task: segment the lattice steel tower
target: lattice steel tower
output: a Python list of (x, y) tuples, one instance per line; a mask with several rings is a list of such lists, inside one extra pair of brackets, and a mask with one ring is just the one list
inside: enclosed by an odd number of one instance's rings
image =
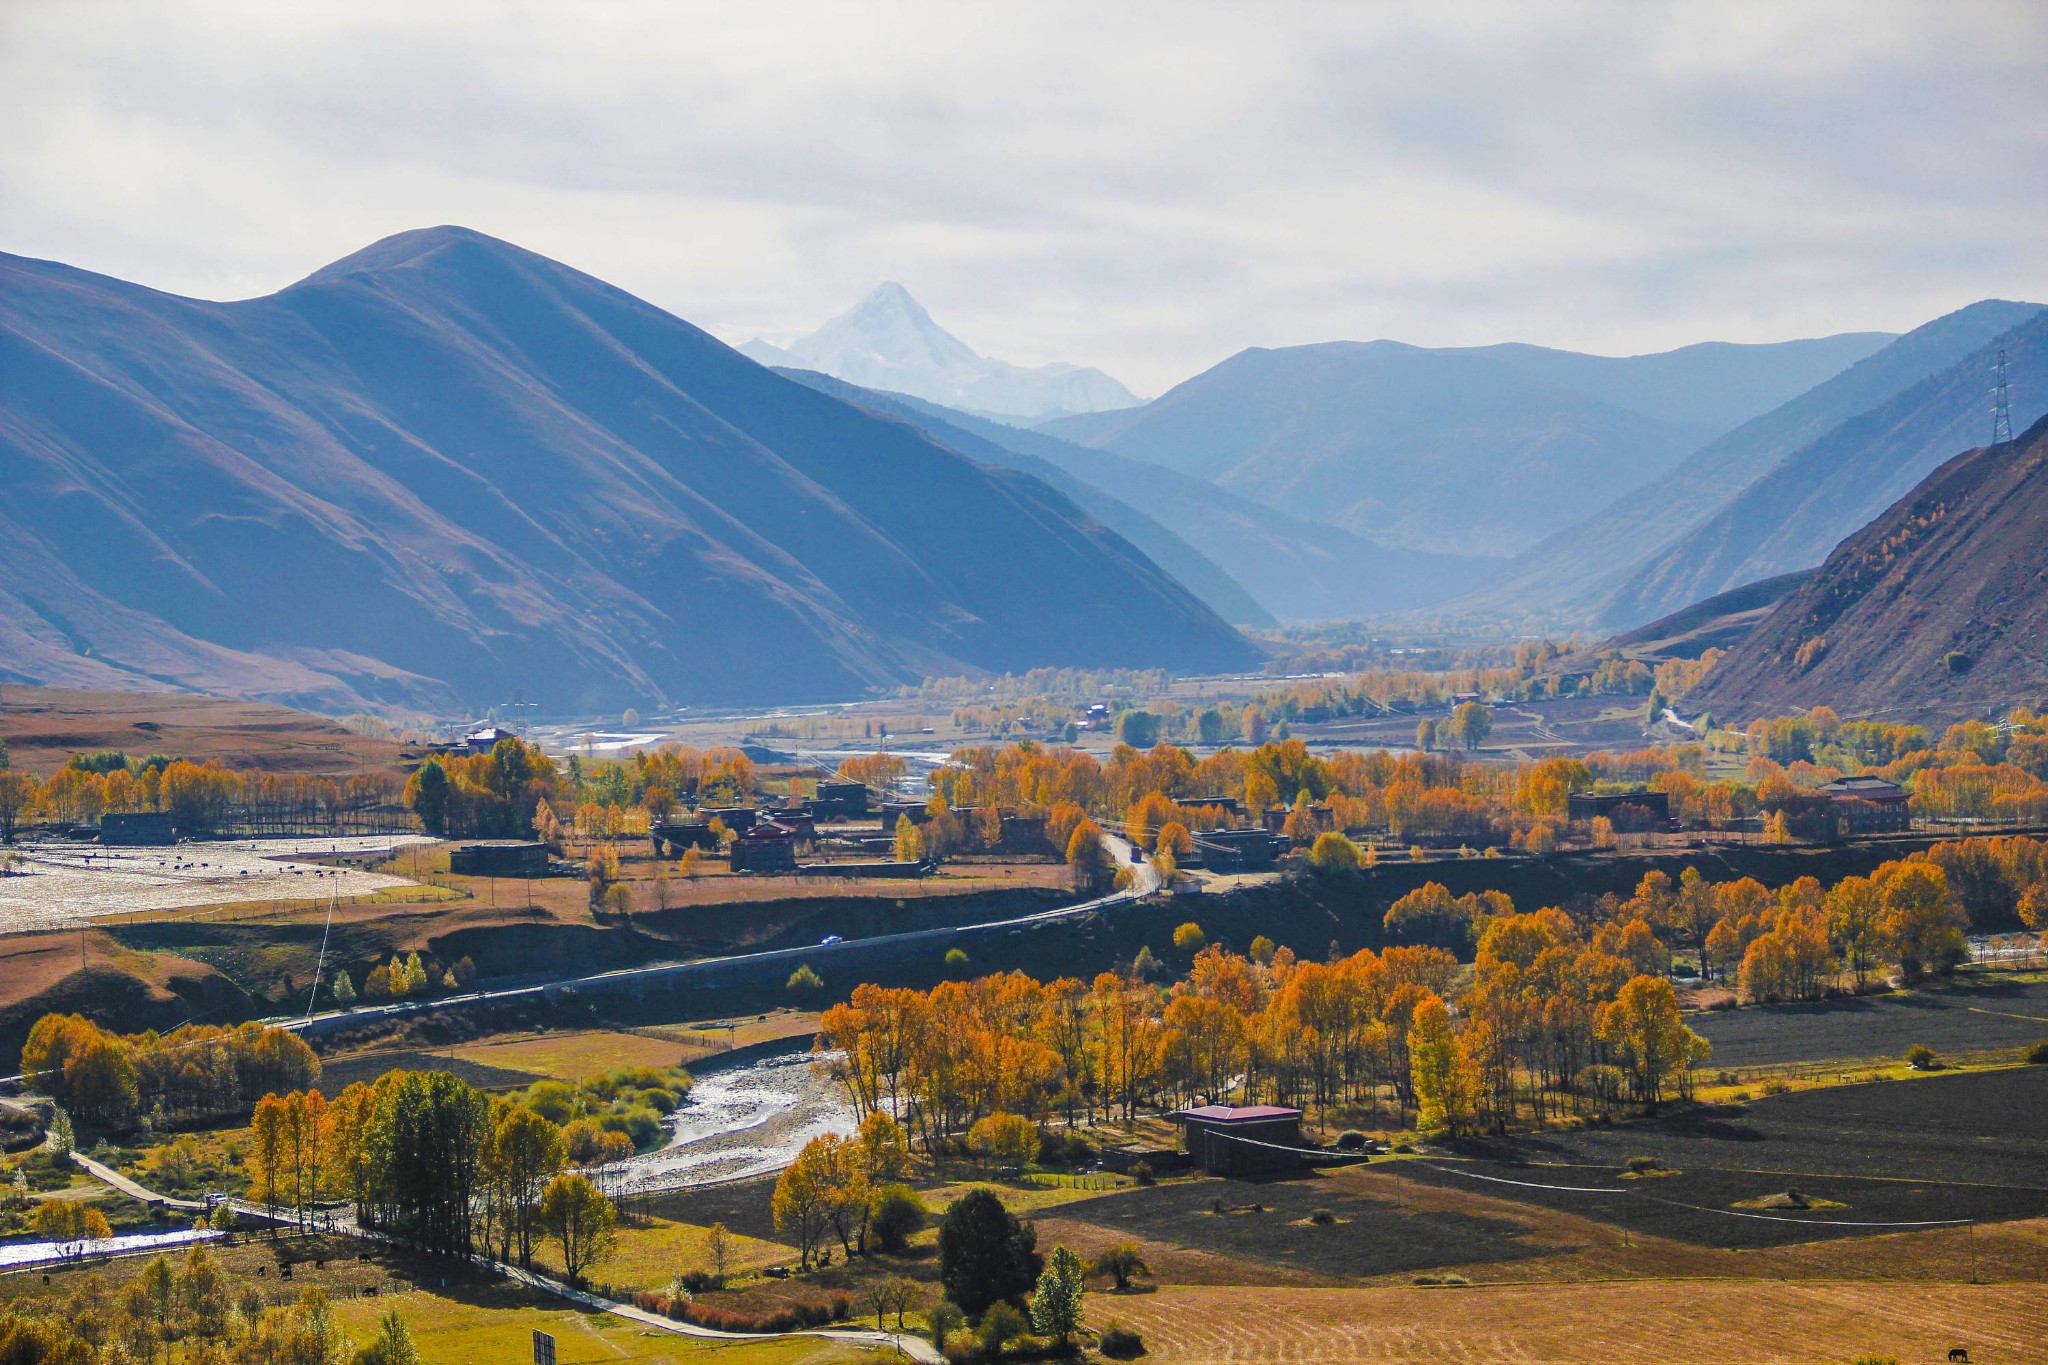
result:
[(2013, 440), (2011, 423), (2006, 349), (2002, 348), (1997, 353), (1995, 369), (1993, 444), (2008, 443)]

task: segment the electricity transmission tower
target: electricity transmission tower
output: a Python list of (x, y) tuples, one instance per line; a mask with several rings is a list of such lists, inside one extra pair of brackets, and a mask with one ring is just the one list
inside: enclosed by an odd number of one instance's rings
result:
[(2011, 423), (2006, 349), (2002, 348), (1997, 352), (1995, 365), (1994, 422), (1993, 444), (2008, 443), (2013, 440)]

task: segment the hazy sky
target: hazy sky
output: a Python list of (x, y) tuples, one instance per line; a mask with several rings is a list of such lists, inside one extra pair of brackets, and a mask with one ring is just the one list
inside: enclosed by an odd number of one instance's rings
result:
[(1902, 329), (1981, 296), (2048, 299), (2048, 5), (2035, 2), (1570, 4), (1100, 3), (556, 3), (0, 0), (0, 250), (50, 257), (183, 293), (224, 299), (268, 292), (391, 231), (444, 222), (465, 223), (596, 273), (733, 340), (805, 332), (885, 278), (901, 281), (964, 340), (1005, 360), (1095, 363), (1151, 394), (1245, 346), (1389, 336), (1430, 345), (1522, 340), (1621, 354), (1709, 339), (1764, 340), (1850, 329)]

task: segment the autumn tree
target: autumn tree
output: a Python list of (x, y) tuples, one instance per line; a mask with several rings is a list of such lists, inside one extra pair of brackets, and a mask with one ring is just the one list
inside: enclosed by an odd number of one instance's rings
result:
[(547, 1185), (539, 1207), (539, 1222), (560, 1249), (566, 1278), (572, 1285), (580, 1282), (586, 1269), (610, 1257), (617, 1245), (617, 1211), (611, 1201), (581, 1174), (566, 1173), (555, 1176)]
[(1674, 1077), (1705, 1057), (1708, 1049), (1705, 1040), (1682, 1023), (1673, 984), (1661, 977), (1638, 975), (1622, 986), (1615, 999), (1600, 1012), (1597, 1036), (1615, 1050), (1630, 1078), (1633, 1096), (1653, 1113)]

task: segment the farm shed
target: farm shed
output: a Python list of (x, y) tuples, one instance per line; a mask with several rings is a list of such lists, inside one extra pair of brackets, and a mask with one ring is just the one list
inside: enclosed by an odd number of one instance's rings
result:
[(453, 874), (496, 877), (528, 877), (545, 875), (551, 852), (546, 844), (532, 841), (488, 840), (469, 843), (450, 850), (449, 869)]
[(176, 843), (176, 835), (171, 814), (167, 812), (109, 813), (101, 815), (99, 837), (102, 845), (119, 846), (168, 846)]
[(1598, 816), (1612, 820), (1618, 829), (1639, 830), (1668, 824), (1670, 816), (1668, 796), (1662, 792), (1639, 789), (1631, 791), (1607, 793), (1573, 793), (1567, 796), (1567, 819), (1572, 822), (1589, 822)]
[(1296, 1171), (1304, 1162), (1298, 1149), (1303, 1145), (1299, 1129), (1302, 1110), (1276, 1105), (1232, 1106), (1212, 1104), (1184, 1109), (1169, 1117), (1183, 1129), (1184, 1142), (1193, 1160), (1208, 1174), (1232, 1176)]

